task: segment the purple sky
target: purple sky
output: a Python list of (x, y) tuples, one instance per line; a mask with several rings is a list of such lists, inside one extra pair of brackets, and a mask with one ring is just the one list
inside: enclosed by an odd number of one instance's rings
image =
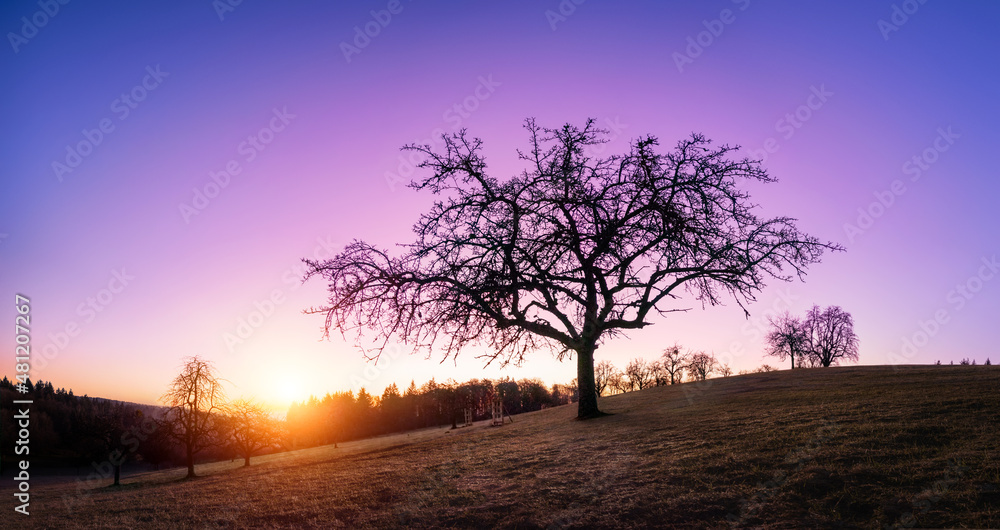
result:
[[(999, 5), (985, 2), (766, 2), (755, 0), (700, 2), (492, 2), (488, 3), (358, 2), (333, 7), (317, 2), (245, 2), (221, 14), (207, 1), (68, 3), (50, 17), (36, 1), (4, 2), (0, 15), (8, 46), (0, 55), (5, 78), (0, 235), (0, 281), (10, 303), (0, 304), (0, 319), (13, 322), (15, 292), (32, 301), (33, 377), (92, 395), (152, 403), (162, 394), (184, 356), (199, 354), (215, 362), (234, 396), (256, 396), (278, 406), (314, 393), (365, 386), (377, 394), (390, 383), (509, 375), (565, 383), (575, 377), (575, 365), (540, 352), (519, 369), (486, 368), (472, 351), (444, 364), (402, 354), (368, 366), (349, 340), (320, 341), (322, 318), (301, 311), (324, 301), (323, 283), (299, 284), (302, 257), (325, 257), (356, 237), (385, 246), (411, 241), (410, 227), (431, 199), (390, 182), (401, 166), (399, 146), (463, 127), (484, 140), (490, 169), (499, 177), (519, 170), (514, 150), (527, 144), (520, 124), (529, 116), (550, 127), (591, 117), (615, 131), (606, 152), (622, 152), (637, 135), (655, 134), (666, 148), (695, 130), (759, 156), (779, 183), (751, 188), (765, 215), (795, 216), (805, 231), (847, 247), (812, 269), (805, 283), (773, 283), (752, 307), (749, 322), (734, 303), (681, 313), (602, 347), (597, 356), (623, 367), (632, 356), (653, 359), (670, 343), (714, 352), (737, 370), (782, 362), (765, 357), (757, 326), (772, 309), (804, 313), (812, 304), (841, 306), (855, 316), (863, 364), (956, 362), (964, 357), (1000, 362), (1000, 283), (994, 259), (1000, 252), (995, 154), (1000, 116), (996, 95)], [(8, 332), (0, 350), (9, 353), (0, 373), (13, 375), (13, 332)], [(227, 333), (237, 338), (241, 319), (253, 323), (248, 338), (227, 345)]]

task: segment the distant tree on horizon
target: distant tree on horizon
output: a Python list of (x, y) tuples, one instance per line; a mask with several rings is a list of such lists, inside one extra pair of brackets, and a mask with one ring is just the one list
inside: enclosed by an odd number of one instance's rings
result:
[(704, 381), (719, 368), (719, 364), (713, 353), (697, 352), (690, 355), (688, 364), (686, 368), (692, 380), (699, 381)]
[(615, 393), (624, 393), (629, 391), (630, 387), (629, 383), (623, 372), (616, 367), (609, 378), (609, 387), (615, 391)]
[(658, 360), (649, 362), (651, 375), (655, 386), (664, 386), (670, 384), (669, 375), (664, 368), (662, 362)]
[(397, 256), (358, 239), (330, 260), (307, 260), (306, 279), (317, 275), (328, 282), (328, 304), (307, 311), (325, 315), (325, 333), (356, 331), (360, 347), (364, 329), (374, 331), (376, 359), (393, 337), (429, 355), (437, 348), (448, 358), (471, 346), (485, 346), (487, 362), (518, 363), (538, 349), (551, 349), (561, 358), (576, 356), (579, 391), (578, 419), (599, 417), (593, 353), (604, 340), (650, 325), (650, 316), (688, 310), (674, 305), (681, 288), (702, 304), (715, 305), (732, 296), (742, 308), (772, 279), (788, 281), (819, 261), (823, 251), (843, 248), (800, 232), (790, 217), (761, 218), (740, 182), (774, 182), (758, 161), (737, 156), (738, 147), (717, 146), (698, 133), (678, 142), (673, 150), (659, 153), (657, 138), (647, 135), (631, 142), (629, 153), (601, 158), (592, 154), (609, 136), (589, 119), (582, 127), (543, 128), (528, 118), (529, 151), (517, 153), (528, 169), (503, 180), (487, 175), (481, 140), (460, 132), (442, 137), (444, 146), (439, 153), (426, 144), (404, 147), (427, 158), (417, 166), (429, 174), (410, 183), (411, 188), (435, 194), (437, 202), (414, 225), (416, 239)]
[(603, 360), (595, 365), (595, 390), (598, 396), (601, 396), (608, 387), (610, 382), (611, 377), (614, 373), (616, 369), (614, 365), (609, 360)]
[(681, 382), (683, 378), (683, 373), (689, 363), (688, 354), (682, 353), (680, 345), (676, 344), (664, 350), (661, 356), (663, 370), (669, 374), (670, 378), (670, 384), (677, 384)]
[(768, 318), (771, 328), (766, 337), (767, 347), (766, 354), (783, 360), (789, 356), (794, 370), (796, 357), (799, 361), (799, 367), (827, 367), (838, 364), (844, 360), (858, 362), (859, 340), (853, 329), (853, 317), (838, 306), (830, 306), (823, 310), (815, 304), (807, 313), (804, 319), (793, 316), (787, 311), (780, 315)]
[(795, 359), (799, 357), (801, 365), (801, 359), (807, 355), (808, 339), (802, 320), (786, 311), (779, 315), (767, 317), (771, 328), (765, 338), (767, 345), (766, 355), (777, 357), (783, 362), (787, 356), (791, 362), (791, 368), (795, 369)]
[(164, 416), (163, 424), (168, 434), (183, 446), (187, 471), (186, 479), (195, 477), (195, 456), (204, 449), (220, 443), (219, 437), (221, 425), (220, 416), (225, 400), (223, 381), (217, 374), (212, 364), (198, 356), (185, 358), (180, 374), (173, 380), (168, 390), (161, 398), (169, 409)]
[(818, 305), (813, 305), (802, 324), (806, 339), (807, 355), (824, 367), (838, 364), (843, 360), (857, 362), (859, 358), (859, 340), (853, 329), (853, 317), (848, 313), (838, 306), (830, 306), (821, 311)]
[(264, 449), (281, 446), (282, 430), (278, 421), (259, 403), (251, 399), (242, 398), (225, 405), (226, 429), (232, 449), (240, 456), (244, 458), (244, 467), (250, 466), (251, 457), (257, 455)]
[(628, 382), (630, 390), (641, 390), (649, 387), (656, 383), (652, 366), (648, 362), (641, 358), (635, 358), (629, 362), (624, 371), (625, 376)]

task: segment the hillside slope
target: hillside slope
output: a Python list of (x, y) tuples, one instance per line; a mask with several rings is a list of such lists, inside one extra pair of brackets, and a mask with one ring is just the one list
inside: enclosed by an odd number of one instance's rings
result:
[(203, 478), (183, 482), (176, 471), (130, 477), (121, 489), (102, 487), (78, 491), (74, 484), (33, 487), (31, 525), (107, 527), (424, 527), (430, 526), (538, 528), (627, 527), (981, 527), (1000, 527), (1000, 367), (935, 366), (931, 367), (854, 367), (771, 372), (656, 388), (601, 399), (601, 407), (614, 415), (585, 422), (572, 421), (576, 409), (572, 405), (516, 416), (515, 422), (496, 429), (481, 425), (450, 431), (435, 429), (254, 459), (256, 465), (246, 470), (228, 462), (198, 467)]

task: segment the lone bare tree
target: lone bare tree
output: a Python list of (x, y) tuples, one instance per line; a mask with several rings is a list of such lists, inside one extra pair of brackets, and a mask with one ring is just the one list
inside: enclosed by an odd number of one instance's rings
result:
[(652, 315), (688, 310), (675, 305), (682, 290), (704, 305), (719, 304), (727, 294), (743, 308), (771, 277), (788, 281), (819, 260), (824, 250), (840, 248), (800, 232), (789, 217), (761, 218), (739, 182), (773, 182), (758, 161), (735, 157), (738, 147), (716, 146), (699, 133), (680, 141), (671, 152), (657, 153), (658, 140), (650, 135), (633, 141), (627, 154), (597, 158), (589, 147), (606, 142), (606, 133), (589, 120), (581, 127), (542, 128), (530, 119), (524, 124), (530, 138), (530, 151), (517, 153), (528, 168), (504, 181), (488, 174), (481, 141), (462, 132), (443, 136), (443, 152), (435, 152), (430, 145), (406, 145), (427, 158), (419, 165), (428, 175), (410, 183), (410, 188), (432, 192), (439, 200), (414, 224), (416, 239), (395, 255), (362, 241), (353, 241), (339, 255), (324, 261), (308, 260), (306, 277), (319, 276), (328, 282), (329, 302), (308, 312), (325, 314), (325, 330), (357, 331), (359, 347), (364, 330), (373, 330), (376, 346), (366, 355), (376, 358), (393, 336), (429, 356), (436, 346), (446, 357), (456, 355), (467, 346), (485, 346), (487, 362), (520, 363), (526, 355), (541, 348), (576, 358), (579, 389), (578, 419), (599, 417), (594, 371), (594, 352), (604, 340), (651, 324)]
[(134, 409), (121, 402), (106, 401), (95, 404), (95, 413), (84, 428), (99, 441), (101, 452), (101, 458), (107, 457), (105, 461), (113, 467), (113, 486), (120, 486), (121, 467), (131, 456), (135, 450), (136, 437), (129, 435), (141, 422), (142, 414), (138, 409)]
[(825, 368), (837, 364), (843, 360), (847, 360), (856, 362), (859, 358), (859, 340), (853, 329), (853, 319), (851, 315), (838, 306), (830, 306), (821, 311), (818, 305), (814, 305), (809, 311), (803, 324), (803, 328), (806, 339), (808, 357)]
[(765, 339), (768, 347), (767, 354), (778, 358), (783, 361), (787, 355), (791, 360), (791, 368), (795, 369), (795, 359), (799, 357), (801, 366), (801, 360), (807, 353), (808, 340), (802, 320), (786, 311), (775, 317), (767, 318), (771, 327)]
[(252, 400), (240, 399), (226, 405), (226, 414), (231, 446), (238, 454), (244, 458), (244, 467), (249, 466), (251, 457), (257, 455), (262, 450), (279, 445), (281, 438), (281, 430), (277, 420), (271, 417), (262, 405)]
[(669, 380), (670, 384), (676, 384), (682, 382), (684, 371), (689, 362), (687, 355), (681, 352), (680, 346), (676, 344), (664, 350), (661, 356), (662, 360), (661, 363), (663, 369), (669, 376)]
[(218, 442), (217, 437), (220, 427), (219, 414), (225, 401), (225, 393), (221, 381), (210, 362), (195, 356), (185, 359), (180, 373), (172, 382), (168, 390), (160, 399), (170, 408), (165, 414), (163, 425), (169, 435), (184, 446), (187, 469), (187, 478), (195, 477), (194, 458), (202, 450)]

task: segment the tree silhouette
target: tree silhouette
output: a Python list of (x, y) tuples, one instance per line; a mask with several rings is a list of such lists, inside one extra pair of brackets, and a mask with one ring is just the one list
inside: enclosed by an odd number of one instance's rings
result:
[(121, 402), (109, 402), (97, 403), (94, 414), (91, 419), (90, 431), (101, 443), (101, 456), (105, 462), (113, 467), (113, 486), (120, 486), (121, 465), (128, 459), (132, 448), (129, 443), (128, 432), (140, 424), (143, 416), (141, 412)]
[(244, 458), (244, 466), (250, 466), (250, 459), (266, 448), (278, 446), (282, 438), (280, 425), (265, 409), (262, 405), (252, 400), (240, 399), (226, 405), (227, 429), (232, 447), (236, 453)]
[(703, 352), (697, 352), (689, 356), (687, 370), (692, 380), (699, 381), (704, 381), (713, 373), (718, 370), (719, 364), (714, 355)]
[(624, 371), (625, 376), (628, 380), (629, 384), (631, 390), (641, 390), (655, 384), (655, 374), (651, 365), (642, 358), (636, 358), (629, 362)]
[(853, 319), (851, 315), (838, 306), (831, 306), (821, 311), (818, 305), (814, 305), (807, 314), (803, 327), (807, 341), (808, 355), (825, 368), (844, 360), (857, 361), (859, 357), (858, 351), (859, 341), (853, 330)]
[(768, 318), (771, 328), (766, 337), (768, 347), (767, 354), (776, 357), (783, 361), (787, 355), (791, 360), (791, 368), (795, 369), (795, 358), (801, 359), (807, 354), (808, 338), (802, 321), (785, 310), (784, 314)]
[(688, 355), (682, 353), (679, 345), (677, 344), (665, 349), (661, 356), (662, 359), (661, 364), (662, 368), (669, 376), (669, 384), (676, 384), (681, 382), (683, 377), (683, 371), (689, 362)]
[(168, 390), (161, 398), (169, 408), (164, 417), (164, 425), (167, 433), (184, 447), (186, 464), (188, 469), (187, 478), (195, 477), (194, 460), (197, 453), (210, 446), (218, 443), (218, 436), (221, 425), (217, 413), (221, 412), (225, 397), (222, 381), (217, 375), (211, 363), (195, 355), (185, 359), (181, 372), (172, 382)]
[(627, 154), (598, 158), (590, 154), (608, 135), (590, 120), (581, 128), (569, 124), (557, 129), (542, 128), (529, 118), (525, 125), (530, 138), (530, 151), (517, 153), (528, 169), (503, 181), (487, 174), (481, 140), (468, 137), (465, 131), (443, 137), (443, 152), (435, 152), (430, 145), (405, 147), (428, 157), (419, 166), (430, 174), (409, 184), (412, 189), (432, 192), (439, 200), (414, 225), (416, 239), (397, 256), (357, 239), (329, 261), (307, 260), (306, 278), (318, 275), (329, 283), (329, 303), (308, 311), (325, 315), (325, 330), (357, 331), (359, 347), (364, 330), (375, 331), (374, 358), (393, 337), (429, 355), (437, 346), (447, 359), (469, 346), (485, 346), (487, 362), (520, 363), (527, 354), (543, 348), (576, 358), (579, 392), (578, 419), (600, 416), (594, 374), (594, 352), (604, 340), (650, 324), (652, 315), (687, 310), (674, 303), (682, 289), (704, 304), (717, 305), (728, 294), (744, 309), (769, 278), (788, 280), (819, 260), (824, 249), (840, 248), (800, 232), (789, 217), (760, 218), (739, 181), (773, 182), (757, 161), (734, 157), (737, 147), (717, 146), (696, 133), (665, 154), (655, 152), (659, 141), (650, 135), (633, 141)]
[(616, 369), (610, 361), (604, 360), (595, 365), (595, 390), (598, 396), (602, 395), (609, 386), (610, 380)]

